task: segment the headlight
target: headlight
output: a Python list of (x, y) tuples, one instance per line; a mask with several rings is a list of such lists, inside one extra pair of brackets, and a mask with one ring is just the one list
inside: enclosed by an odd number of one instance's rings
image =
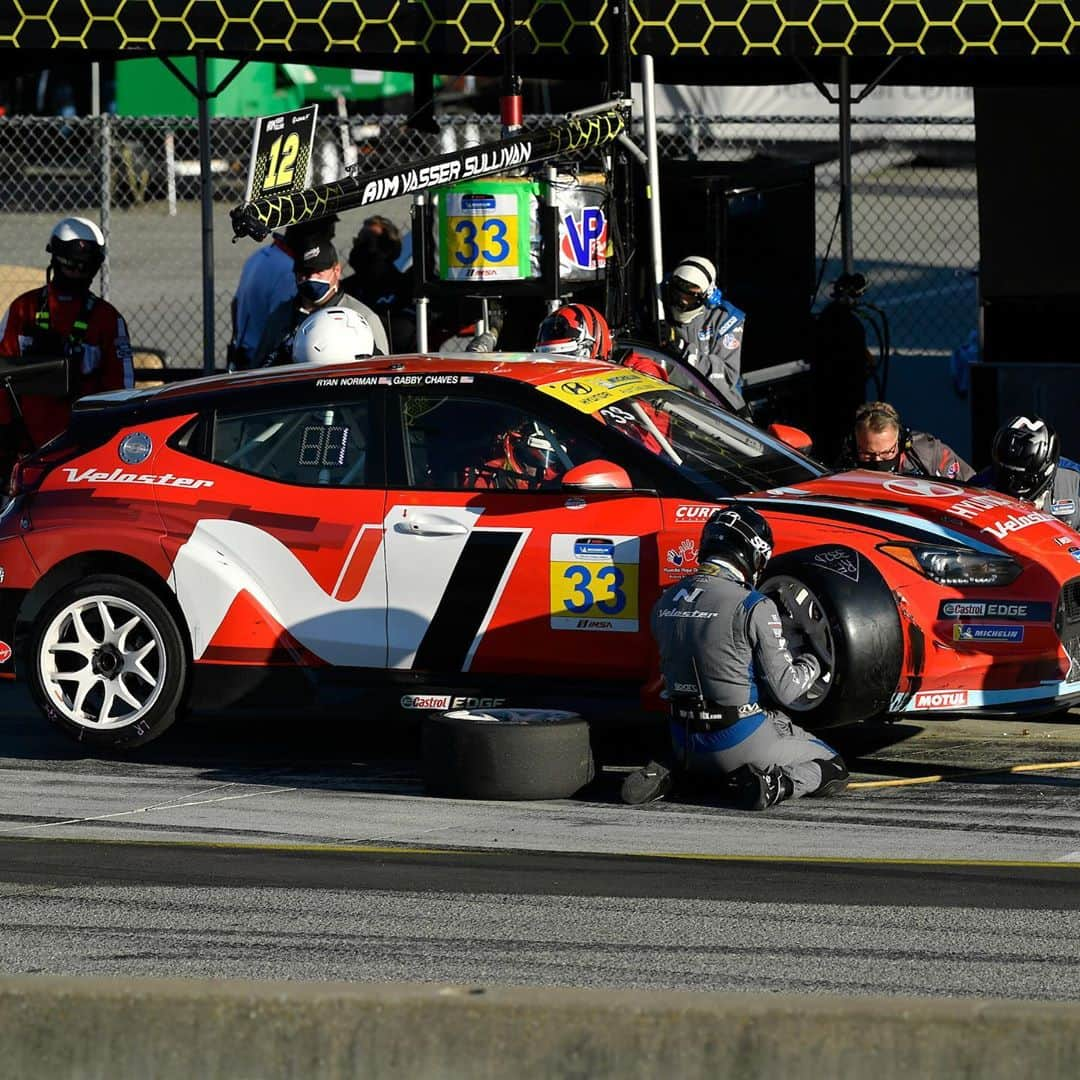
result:
[(1021, 573), (1022, 567), (1009, 556), (982, 553), (966, 548), (909, 544), (886, 543), (879, 546), (879, 550), (939, 584), (951, 586), (1005, 586), (1011, 584)]

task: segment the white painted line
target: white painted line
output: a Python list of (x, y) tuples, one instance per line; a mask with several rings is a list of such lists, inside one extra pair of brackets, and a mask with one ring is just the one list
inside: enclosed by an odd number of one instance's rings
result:
[[(269, 789), (194, 801), (184, 801), (201, 792), (186, 796), (183, 800), (151, 805), (128, 810), (81, 818), (19, 826), (0, 830), (4, 833), (16, 833), (114, 819), (161, 810), (205, 805), (246, 799), (262, 795), (270, 795), (298, 790), (290, 786), (290, 788)], [(231, 787), (236, 785), (230, 784), (225, 786)]]

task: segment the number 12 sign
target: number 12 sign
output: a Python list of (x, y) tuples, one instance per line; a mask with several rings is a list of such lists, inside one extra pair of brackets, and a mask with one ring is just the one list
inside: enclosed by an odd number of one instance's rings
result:
[(257, 118), (248, 177), (247, 201), (270, 195), (281, 195), (305, 189), (307, 184), (317, 117), (317, 106), (311, 105), (287, 113)]

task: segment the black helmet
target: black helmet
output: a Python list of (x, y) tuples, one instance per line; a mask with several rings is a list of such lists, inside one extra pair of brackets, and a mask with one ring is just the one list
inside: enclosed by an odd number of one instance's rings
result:
[(699, 544), (698, 559), (700, 563), (715, 559), (731, 562), (745, 574), (748, 582), (755, 586), (771, 555), (773, 548), (773, 537), (770, 525), (762, 515), (749, 506), (735, 504), (727, 508), (713, 512), (704, 527)]
[(994, 436), (991, 455), (993, 464), (995, 487), (1002, 492), (1034, 503), (1048, 490), (1053, 482), (1060, 456), (1060, 443), (1056, 431), (1045, 421), (1038, 417), (1014, 416)]

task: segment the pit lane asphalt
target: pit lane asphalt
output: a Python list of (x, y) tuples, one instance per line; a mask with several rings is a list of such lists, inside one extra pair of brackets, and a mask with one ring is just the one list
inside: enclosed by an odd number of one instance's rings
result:
[[(825, 801), (802, 800), (756, 816), (713, 805), (668, 802), (634, 809), (616, 803), (618, 774), (611, 772), (588, 798), (552, 803), (479, 803), (427, 798), (401, 745), (381, 745), (376, 756), (355, 727), (200, 717), (127, 760), (96, 760), (48, 729), (14, 687), (0, 687), (0, 972), (182, 975), (708, 989), (757, 989), (1070, 999), (1080, 992), (1080, 770), (967, 776), (923, 786), (863, 790)], [(1005, 763), (1080, 760), (1080, 723), (931, 722), (888, 729), (874, 739), (830, 736), (854, 763), (857, 779), (963, 772)]]

